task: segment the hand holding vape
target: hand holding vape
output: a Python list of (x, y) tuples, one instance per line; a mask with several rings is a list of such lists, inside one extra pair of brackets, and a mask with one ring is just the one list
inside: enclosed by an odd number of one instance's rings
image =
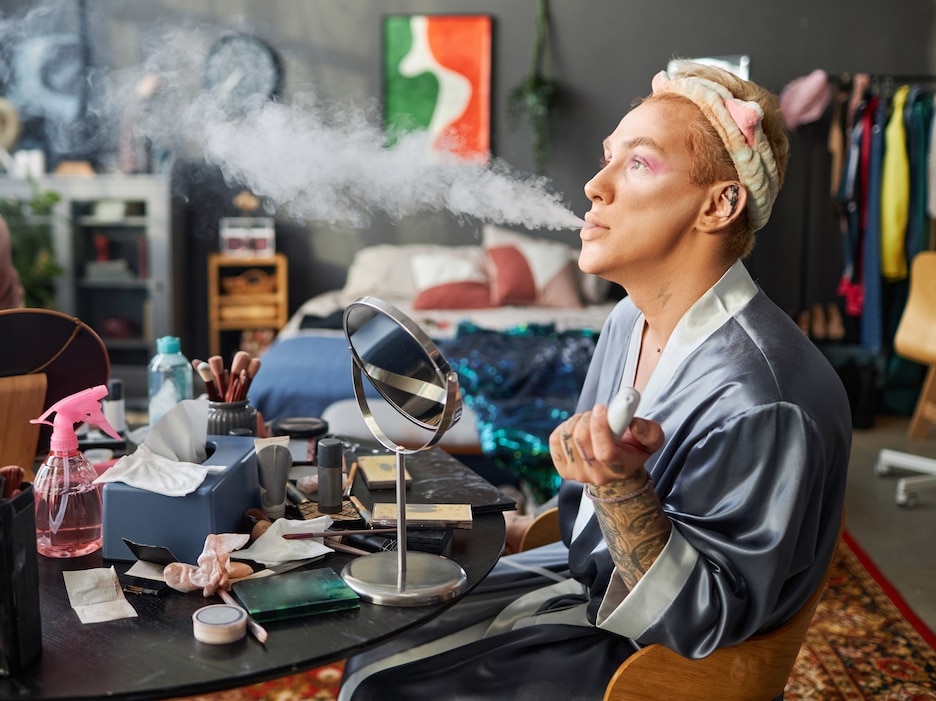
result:
[(631, 387), (621, 387), (618, 393), (608, 406), (608, 421), (616, 441), (620, 440), (634, 416), (641, 396), (638, 391)]

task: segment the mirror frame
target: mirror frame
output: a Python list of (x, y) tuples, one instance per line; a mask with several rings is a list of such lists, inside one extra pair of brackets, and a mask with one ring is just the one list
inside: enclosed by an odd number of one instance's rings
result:
[[(349, 304), (344, 311), (343, 324), (353, 361), (352, 378), (356, 397), (365, 422), (371, 432), (383, 446), (395, 451), (402, 449), (406, 452), (416, 452), (435, 445), (441, 438), (462, 416), (462, 402), (457, 375), (434, 343), (423, 330), (404, 313), (393, 305), (379, 298), (364, 296)], [(406, 391), (413, 389), (412, 394), (435, 401), (441, 405), (441, 412), (433, 416), (431, 420), (411, 414), (383, 389), (380, 382), (371, 377), (372, 366), (361, 355), (355, 346), (350, 325), (354, 313), (362, 308), (372, 313), (371, 318), (381, 315), (396, 323), (418, 347), (425, 357), (425, 362), (437, 382), (430, 385), (439, 393), (431, 398), (419, 384), (427, 384), (422, 380), (415, 380), (409, 377), (396, 376), (382, 368), (377, 369), (388, 374), (399, 389)], [(371, 384), (384, 400), (409, 421), (433, 433), (423, 445), (414, 448), (403, 447), (386, 434), (377, 423), (368, 405), (361, 375), (367, 376)]]

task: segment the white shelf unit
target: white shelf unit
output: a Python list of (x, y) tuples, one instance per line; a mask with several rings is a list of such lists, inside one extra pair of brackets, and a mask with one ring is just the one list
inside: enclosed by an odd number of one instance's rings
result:
[(35, 190), (56, 192), (61, 198), (54, 211), (51, 225), (56, 256), (64, 271), (56, 286), (56, 310), (77, 317), (95, 329), (107, 347), (111, 362), (111, 376), (123, 379), (129, 395), (146, 396), (146, 364), (155, 352), (155, 339), (166, 334), (178, 335), (175, 329), (172, 264), (172, 246), (169, 178), (161, 175), (46, 176), (35, 181), (0, 177), (0, 198), (30, 198)]

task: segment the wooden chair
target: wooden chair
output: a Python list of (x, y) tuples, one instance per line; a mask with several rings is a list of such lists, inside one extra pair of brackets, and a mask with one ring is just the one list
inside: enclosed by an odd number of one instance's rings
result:
[(43, 372), (34, 374), (0, 377), (0, 466), (17, 465), (24, 468), (30, 476), (36, 458), (40, 426), (30, 423), (30, 419), (36, 418), (43, 413), (47, 384), (47, 377)]
[[(766, 701), (780, 697), (791, 673), (801, 646), (829, 575), (828, 570), (823, 581), (803, 607), (787, 622), (776, 630), (718, 650), (703, 659), (688, 659), (660, 644), (649, 645), (625, 659), (606, 686), (604, 701)], [(558, 533), (558, 510), (554, 508), (540, 514), (531, 524), (524, 536), (520, 549), (529, 542), (532, 547), (550, 542), (544, 539), (552, 532)]]
[(518, 548), (520, 552), (558, 541), (560, 537), (558, 514), (558, 507), (552, 507), (539, 514), (525, 529)]
[[(916, 255), (911, 263), (909, 295), (894, 338), (894, 350), (900, 357), (929, 366), (907, 433), (907, 438), (920, 439), (927, 437), (936, 422), (936, 251), (925, 251)], [(919, 474), (919, 476), (898, 479), (895, 498), (898, 505), (911, 507), (916, 501), (916, 491), (923, 489), (936, 489), (936, 459), (888, 449), (880, 451), (875, 468), (876, 475), (888, 475), (894, 467)]]

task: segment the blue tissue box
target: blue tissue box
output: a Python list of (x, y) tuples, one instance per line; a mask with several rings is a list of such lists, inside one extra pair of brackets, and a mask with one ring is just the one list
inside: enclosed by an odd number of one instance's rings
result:
[(195, 564), (204, 547), (206, 537), (211, 534), (236, 532), (245, 511), (260, 506), (258, 468), (253, 437), (235, 436), (209, 436), (207, 442), (209, 456), (203, 464), (227, 466), (222, 472), (209, 474), (197, 490), (183, 497), (171, 497), (139, 489), (120, 482), (111, 482), (103, 484), (103, 557), (108, 560), (136, 560), (123, 539), (142, 544), (167, 547), (180, 561)]

